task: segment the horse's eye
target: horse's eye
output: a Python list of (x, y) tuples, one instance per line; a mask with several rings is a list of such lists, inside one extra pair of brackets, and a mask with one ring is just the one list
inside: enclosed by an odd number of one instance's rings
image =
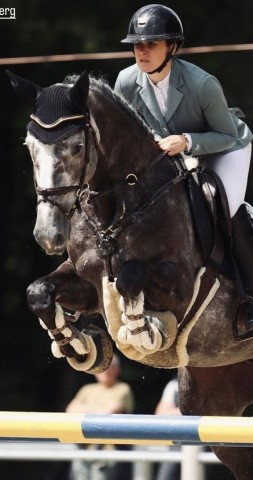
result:
[(72, 155), (76, 155), (80, 153), (81, 152), (83, 148), (83, 144), (79, 144), (72, 147)]
[(63, 149), (62, 146), (58, 145), (55, 145), (54, 148), (54, 155), (57, 157), (61, 157), (63, 153)]

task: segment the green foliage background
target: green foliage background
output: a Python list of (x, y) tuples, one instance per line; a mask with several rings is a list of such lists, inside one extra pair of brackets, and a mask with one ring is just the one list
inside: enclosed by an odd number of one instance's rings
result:
[[(1, 254), (1, 283), (0, 390), (0, 410), (64, 411), (66, 405), (81, 384), (92, 380), (89, 376), (73, 372), (64, 360), (55, 360), (51, 355), (49, 339), (27, 307), (25, 289), (33, 280), (53, 270), (61, 260), (46, 257), (34, 240), (32, 234), (36, 213), (36, 200), (33, 187), (32, 166), (28, 153), (22, 144), (26, 134), (25, 128), (31, 109), (16, 98), (5, 73), (5, 66), (0, 66), (0, 102), (1, 220), (0, 250)], [(52, 1), (46, 0), (0, 0), (0, 7), (16, 7), (16, 20), (0, 20), (0, 58), (74, 53), (105, 52), (126, 50), (119, 40), (125, 36), (129, 20), (134, 11), (149, 2), (133, 0), (93, 0)], [(253, 1), (243, 0), (239, 3), (235, 0), (172, 0), (166, 5), (176, 10), (183, 22), (186, 39), (184, 47), (223, 44), (252, 43)], [(213, 53), (183, 56), (187, 60), (193, 62), (217, 76), (223, 85), (230, 106), (239, 106), (245, 113), (249, 124), (253, 129), (253, 88), (252, 51), (240, 52)], [(7, 67), (15, 73), (45, 86), (63, 79), (66, 74), (80, 73), (84, 70), (105, 76), (112, 87), (119, 70), (131, 64), (132, 59), (120, 60), (66, 62), (14, 65)], [(165, 384), (173, 372), (150, 369), (122, 359), (124, 379), (130, 382), (134, 389), (136, 397), (136, 412), (152, 413)], [(20, 476), (15, 466), (6, 463), (0, 479), (32, 478), (34, 467), (38, 480), (51, 478), (45, 466), (19, 465), (24, 473)], [(249, 202), (253, 198), (251, 174), (247, 194)]]

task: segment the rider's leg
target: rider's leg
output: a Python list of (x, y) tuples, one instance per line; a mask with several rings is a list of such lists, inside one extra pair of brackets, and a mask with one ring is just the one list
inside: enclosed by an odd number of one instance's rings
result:
[(227, 195), (231, 218), (233, 218), (240, 206), (244, 201), (247, 185), (251, 156), (251, 144), (249, 144), (242, 149), (237, 150), (224, 154), (221, 153), (208, 156), (208, 160), (203, 163), (210, 169), (214, 171), (218, 174), (222, 181)]
[(252, 302), (249, 297), (249, 306), (248, 311), (249, 317), (245, 325), (247, 330), (253, 330), (253, 229), (249, 214), (243, 204), (246, 190), (251, 157), (251, 143), (244, 148), (229, 153), (223, 154), (210, 155), (203, 163), (210, 169), (215, 171), (221, 179), (226, 190), (232, 223), (233, 235), (233, 251), (236, 262), (237, 262), (246, 296), (252, 297)]

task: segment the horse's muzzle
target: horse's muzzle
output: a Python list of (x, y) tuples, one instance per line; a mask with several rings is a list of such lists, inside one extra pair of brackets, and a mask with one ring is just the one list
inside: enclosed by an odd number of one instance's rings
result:
[(57, 209), (48, 204), (39, 204), (37, 211), (37, 217), (35, 227), (33, 233), (35, 238), (37, 242), (45, 251), (49, 255), (62, 255), (66, 251), (69, 234), (69, 221), (66, 216), (65, 216)]

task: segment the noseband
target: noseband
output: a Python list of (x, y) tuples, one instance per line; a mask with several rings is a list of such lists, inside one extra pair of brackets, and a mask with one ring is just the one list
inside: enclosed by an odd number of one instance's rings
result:
[[(35, 180), (35, 187), (36, 193), (41, 197), (36, 204), (38, 205), (42, 202), (46, 203), (46, 202), (56, 207), (69, 219), (71, 218), (75, 210), (80, 208), (80, 204), (87, 189), (85, 187), (86, 183), (85, 182), (88, 167), (90, 159), (89, 151), (90, 147), (90, 133), (92, 136), (96, 147), (96, 151), (98, 151), (99, 146), (97, 138), (96, 133), (90, 121), (89, 113), (88, 115), (87, 111), (83, 116), (85, 120), (84, 128), (85, 138), (85, 150), (83, 166), (78, 185), (74, 185), (58, 187), (47, 188), (43, 189), (44, 188), (39, 187)], [(58, 201), (49, 197), (55, 196), (59, 196), (64, 195), (72, 191), (76, 193), (76, 200), (74, 204), (67, 212)], [(37, 118), (33, 116), (33, 119)]]

